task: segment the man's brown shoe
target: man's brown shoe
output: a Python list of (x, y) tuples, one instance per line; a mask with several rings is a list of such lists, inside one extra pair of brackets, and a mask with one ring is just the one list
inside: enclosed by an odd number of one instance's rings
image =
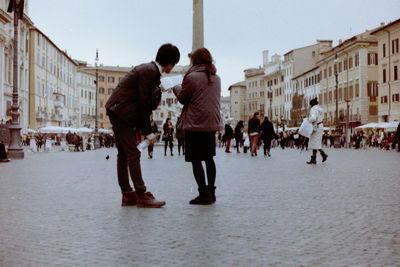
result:
[(122, 201), (121, 206), (135, 206), (137, 203), (137, 196), (135, 191), (131, 191), (127, 192), (122, 192)]
[(159, 208), (165, 205), (166, 204), (165, 201), (157, 201), (151, 193), (152, 192), (144, 192), (146, 193), (136, 194), (137, 198), (137, 207), (146, 208)]

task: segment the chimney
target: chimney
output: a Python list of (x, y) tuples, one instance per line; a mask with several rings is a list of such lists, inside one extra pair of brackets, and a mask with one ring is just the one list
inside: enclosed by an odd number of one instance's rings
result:
[(342, 39), (339, 39), (339, 45), (342, 44)]
[(262, 53), (263, 57), (263, 65), (264, 67), (268, 64), (269, 60), (269, 52), (268, 50), (264, 50)]
[(386, 23), (382, 22), (381, 21), (380, 26), (384, 26), (385, 24)]

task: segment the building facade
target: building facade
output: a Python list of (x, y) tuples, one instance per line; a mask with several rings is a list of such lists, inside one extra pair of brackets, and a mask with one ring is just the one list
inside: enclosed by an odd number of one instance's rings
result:
[(277, 124), (279, 124), (283, 121), (284, 117), (284, 110), (285, 104), (284, 100), (283, 81), (284, 77), (283, 77), (281, 56), (276, 54), (271, 57), (271, 61), (267, 61), (264, 65), (265, 69), (265, 83), (267, 87), (266, 97), (264, 98), (265, 106), (269, 110), (265, 114), (272, 121)]
[(377, 43), (376, 38), (372, 36), (370, 30), (342, 42), (339, 40), (339, 44), (328, 51), (322, 53), (322, 59), (317, 62), (320, 78), (320, 89), (319, 100), (321, 106), (325, 112), (325, 125), (338, 125), (344, 127), (348, 121), (350, 127), (354, 127), (369, 122), (377, 122), (378, 116), (377, 88), (378, 80), (377, 51)]
[(42, 32), (37, 28), (33, 27), (30, 29), (29, 56), (29, 128), (36, 129), (50, 125), (68, 127), (79, 127), (80, 108), (79, 103), (79, 93), (76, 87), (76, 76), (78, 64), (69, 56), (56, 45)]
[(246, 89), (246, 85), (245, 81), (244, 81), (233, 84), (227, 89), (230, 93), (230, 117), (236, 122), (241, 121), (239, 120), (245, 121), (245, 109)]
[(79, 95), (80, 115), (78, 119), (78, 123), (79, 127), (85, 127), (95, 129), (95, 123), (96, 101), (95, 97), (96, 93), (95, 80), (95, 75), (82, 69), (78, 69), (76, 77), (77, 77), (76, 85)]
[(266, 93), (265, 74), (263, 66), (258, 68), (253, 68), (244, 70), (245, 76), (246, 89), (245, 108), (244, 113), (245, 111), (245, 119), (244, 121), (247, 125), (247, 121), (253, 117), (254, 112), (259, 112), (262, 117), (265, 113), (265, 103)]
[(318, 98), (320, 94), (320, 71), (318, 67), (315, 67), (297, 76), (292, 79), (293, 88), (294, 88), (292, 101), (292, 105), (291, 116), (294, 126), (298, 126), (302, 123), (302, 119), (308, 116), (308, 112), (310, 107), (309, 104), (310, 100), (316, 97)]
[[(13, 59), (14, 55), (13, 42), (14, 34), (13, 17), (13, 13), (7, 13), (7, 9), (9, 1), (4, 0), (0, 0), (0, 121), (6, 122), (6, 121), (11, 119), (11, 112), (13, 85)], [(18, 88), (19, 122), (23, 133), (26, 133), (28, 128), (29, 114), (29, 57), (28, 53), (29, 49), (29, 29), (33, 24), (27, 15), (29, 1), (24, 1), (24, 17), (19, 21), (18, 36), (18, 42), (19, 46), (18, 53)]]
[(321, 53), (328, 50), (332, 47), (332, 40), (317, 40), (316, 44), (300, 48), (295, 49), (288, 52), (284, 55), (283, 70), (284, 77), (283, 86), (285, 101), (285, 114), (284, 118), (288, 124), (292, 124), (291, 121), (291, 113), (294, 91), (293, 83), (292, 78), (297, 76), (302, 73), (314, 67), (316, 63), (320, 58)]
[(378, 95), (377, 93), (378, 101), (378, 122), (385, 122), (400, 121), (400, 54), (399, 50), (400, 28), (400, 19), (399, 19), (372, 32), (373, 35), (377, 37), (378, 43)]

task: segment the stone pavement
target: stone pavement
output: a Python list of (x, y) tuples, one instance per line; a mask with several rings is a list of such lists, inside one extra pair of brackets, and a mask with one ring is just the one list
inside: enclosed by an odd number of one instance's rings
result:
[[(329, 155), (328, 162), (314, 166), (305, 165), (311, 152), (273, 148), (271, 159), (260, 156), (253, 158), (248, 154), (227, 154), (218, 148), (217, 161), (217, 203), (211, 206), (191, 206), (187, 202), (197, 194), (190, 164), (184, 162), (182, 156), (164, 157), (162, 147), (157, 147), (153, 161), (142, 155), (143, 173), (148, 189), (168, 204), (162, 209), (144, 209), (120, 206), (120, 195), (116, 179), (116, 149), (104, 149), (86, 152), (70, 152), (26, 153), (24, 159), (0, 165), (0, 266), (228, 266), (400, 266), (400, 178), (399, 173), (400, 153), (389, 151), (326, 150)], [(104, 159), (108, 153), (111, 160)]]

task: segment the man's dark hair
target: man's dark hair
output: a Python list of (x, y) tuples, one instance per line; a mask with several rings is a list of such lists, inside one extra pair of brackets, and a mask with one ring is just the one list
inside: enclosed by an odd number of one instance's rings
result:
[(253, 116), (254, 117), (258, 116), (259, 114), (259, 112), (255, 112)]
[(156, 60), (160, 65), (165, 67), (166, 66), (170, 64), (176, 64), (178, 63), (180, 58), (180, 54), (179, 49), (175, 46), (169, 43), (165, 44), (163, 44), (159, 49), (156, 56)]

